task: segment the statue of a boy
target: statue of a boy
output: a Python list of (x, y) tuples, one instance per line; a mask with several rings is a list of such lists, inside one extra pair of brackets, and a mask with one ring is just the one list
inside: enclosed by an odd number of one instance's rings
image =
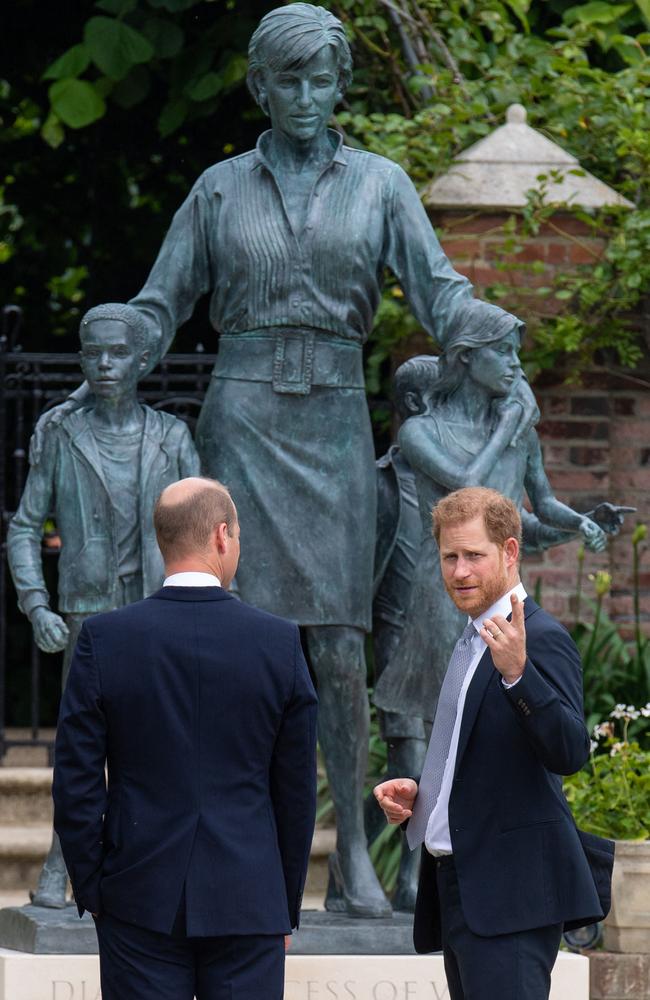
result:
[[(173, 481), (199, 473), (199, 460), (186, 424), (172, 415), (139, 404), (136, 393), (137, 383), (148, 363), (147, 330), (140, 313), (131, 306), (111, 303), (91, 309), (81, 321), (81, 367), (93, 394), (91, 405), (66, 414), (60, 422), (48, 425), (37, 456), (30, 452), (30, 471), (20, 504), (8, 530), (8, 558), (21, 610), (29, 617), (37, 644), (45, 653), (64, 649), (63, 683), (84, 618), (143, 598), (158, 589), (163, 579), (163, 564), (153, 529), (153, 506), (162, 489)], [(33, 898), (35, 905), (64, 907), (67, 876), (56, 834)], [(52, 512), (62, 544), (59, 565), (59, 609), (63, 616), (52, 611), (43, 575), (41, 549), (43, 523)]]

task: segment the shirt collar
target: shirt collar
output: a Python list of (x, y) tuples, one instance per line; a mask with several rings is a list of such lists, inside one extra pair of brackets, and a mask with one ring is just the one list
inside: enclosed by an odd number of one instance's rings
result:
[(485, 619), (490, 619), (497, 615), (501, 615), (506, 618), (511, 614), (512, 610), (510, 599), (511, 594), (515, 594), (522, 603), (527, 597), (526, 590), (520, 581), (515, 587), (509, 590), (501, 597), (489, 608), (472, 621), (478, 635)]
[[(259, 136), (254, 152), (251, 170), (254, 170), (264, 166), (273, 174), (273, 168), (267, 157), (268, 146), (272, 135), (272, 129), (268, 129)], [(343, 140), (341, 135), (336, 130), (327, 128), (327, 133), (333, 148), (331, 163), (335, 163), (346, 166), (348, 162), (346, 154), (343, 145)]]
[(196, 587), (201, 587), (210, 586), (221, 587), (221, 581), (217, 576), (209, 573), (198, 571), (186, 571), (172, 574), (164, 580), (163, 587), (173, 586)]

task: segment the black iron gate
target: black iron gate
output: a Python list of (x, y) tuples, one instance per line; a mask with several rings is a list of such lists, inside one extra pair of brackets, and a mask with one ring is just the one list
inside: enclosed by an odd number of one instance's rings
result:
[[(17, 307), (8, 306), (3, 309), (0, 333), (0, 760), (11, 745), (46, 746), (51, 755), (52, 743), (42, 735), (42, 685), (44, 668), (59, 681), (62, 654), (42, 654), (34, 642), (28, 620), (19, 613), (6, 559), (6, 534), (9, 521), (17, 507), (27, 477), (29, 438), (40, 415), (64, 400), (81, 381), (78, 356), (74, 353), (27, 353), (20, 348), (21, 312)], [(140, 399), (155, 409), (163, 409), (185, 420), (193, 431), (216, 357), (198, 351), (194, 354), (168, 354), (154, 371), (140, 382)], [(54, 603), (56, 598), (56, 569), (58, 550), (56, 539), (44, 536), (43, 553), (45, 574)], [(17, 723), (30, 731), (27, 737), (17, 738), (9, 735), (7, 723)], [(19, 686), (23, 705), (21, 710), (12, 702), (17, 670), (22, 673)]]

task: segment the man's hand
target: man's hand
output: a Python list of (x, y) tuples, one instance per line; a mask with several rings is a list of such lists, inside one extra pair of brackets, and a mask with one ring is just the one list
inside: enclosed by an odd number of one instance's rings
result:
[(378, 803), (384, 812), (388, 823), (398, 825), (412, 816), (412, 809), (418, 790), (418, 785), (413, 779), (407, 778), (386, 780), (374, 787), (373, 792)]
[(511, 597), (512, 613), (511, 621), (500, 615), (496, 615), (491, 619), (485, 619), (480, 634), (490, 649), (494, 664), (506, 683), (512, 684), (523, 675), (526, 658), (526, 638), (523, 603), (513, 593)]
[(36, 643), (43, 652), (52, 653), (65, 649), (69, 634), (68, 627), (60, 616), (44, 606), (39, 606), (32, 611), (30, 618)]

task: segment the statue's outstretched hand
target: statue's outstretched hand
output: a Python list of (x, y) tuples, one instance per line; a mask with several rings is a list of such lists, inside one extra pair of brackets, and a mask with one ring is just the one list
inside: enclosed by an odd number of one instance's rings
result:
[(410, 818), (418, 789), (418, 784), (411, 778), (399, 778), (385, 781), (374, 787), (373, 792), (378, 803), (384, 812), (389, 824), (400, 824)]
[(592, 511), (586, 512), (585, 516), (589, 518), (606, 532), (613, 535), (617, 534), (624, 521), (624, 515), (628, 513), (635, 513), (637, 508), (629, 506), (619, 506), (606, 502), (602, 502), (595, 507)]
[(580, 531), (584, 539), (586, 547), (591, 551), (600, 552), (605, 549), (607, 542), (606, 534), (600, 526), (585, 515), (580, 526)]
[(45, 437), (49, 428), (58, 426), (67, 414), (85, 405), (92, 396), (89, 386), (85, 381), (81, 386), (70, 395), (65, 401), (42, 414), (36, 424), (30, 444), (30, 461), (34, 464), (38, 463), (42, 450)]
[(69, 635), (68, 627), (60, 616), (44, 606), (38, 606), (31, 614), (30, 618), (36, 643), (41, 650), (48, 653), (52, 653), (65, 649)]

